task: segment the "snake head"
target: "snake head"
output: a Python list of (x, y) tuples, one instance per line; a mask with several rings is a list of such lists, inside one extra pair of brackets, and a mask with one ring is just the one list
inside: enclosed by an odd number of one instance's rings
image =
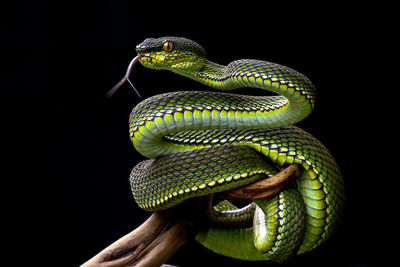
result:
[(175, 37), (163, 37), (159, 38), (149, 38), (144, 40), (143, 42), (136, 46), (136, 51), (140, 57), (139, 62), (146, 67), (154, 69), (165, 69), (178, 72), (187, 72), (199, 70), (204, 64), (205, 56), (205, 52), (204, 48), (194, 41), (185, 38)]

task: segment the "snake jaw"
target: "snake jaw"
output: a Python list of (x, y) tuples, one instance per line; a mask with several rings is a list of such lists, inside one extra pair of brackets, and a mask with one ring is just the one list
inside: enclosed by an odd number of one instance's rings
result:
[(151, 54), (151, 53), (142, 54), (138, 53), (141, 57), (138, 61), (144, 66), (151, 69), (163, 69), (162, 62), (164, 59), (165, 61), (165, 57), (159, 55), (159, 56)]
[(176, 54), (162, 51), (156, 51), (158, 52), (143, 53), (145, 54), (137, 53), (142, 56), (139, 62), (144, 66), (151, 69), (165, 70), (169, 70), (175, 72), (179, 71), (184, 73), (186, 72), (190, 72), (197, 69), (201, 68), (204, 64), (204, 60), (200, 58), (196, 55), (192, 53), (188, 52), (176, 51)]

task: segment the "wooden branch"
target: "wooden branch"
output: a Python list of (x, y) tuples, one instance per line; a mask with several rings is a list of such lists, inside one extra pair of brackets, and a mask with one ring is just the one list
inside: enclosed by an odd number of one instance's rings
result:
[(278, 193), (283, 191), (292, 181), (300, 175), (300, 170), (297, 164), (292, 164), (278, 173), (272, 177), (266, 179), (260, 180), (251, 184), (245, 186), (222, 192), (218, 195), (222, 198), (232, 201), (240, 201), (258, 199), (263, 198), (270, 197)]
[(103, 267), (120, 266), (159, 266), (175, 253), (176, 250), (188, 241), (192, 222), (189, 220), (179, 220), (177, 221), (173, 219), (174, 212), (166, 211), (162, 212), (155, 212), (141, 225), (133, 231), (118, 240), (105, 249), (88, 261), (82, 265), (82, 267), (97, 266)]
[[(85, 267), (99, 266), (104, 267), (129, 266), (160, 266), (165, 262), (183, 245), (190, 241), (191, 233), (194, 226), (204, 214), (207, 204), (207, 198), (199, 198), (195, 203), (198, 207), (179, 205), (175, 208), (164, 211), (154, 213), (141, 225), (133, 231), (118, 240), (106, 248), (81, 266)], [(251, 184), (243, 187), (224, 192), (219, 195), (229, 200), (248, 200), (267, 197), (274, 195), (280, 192), (300, 174), (299, 168), (295, 163), (284, 169), (274, 176)]]

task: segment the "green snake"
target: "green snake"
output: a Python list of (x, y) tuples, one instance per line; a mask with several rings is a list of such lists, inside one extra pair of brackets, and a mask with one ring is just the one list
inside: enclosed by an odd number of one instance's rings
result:
[(300, 176), (289, 188), (273, 197), (255, 200), (252, 204), (239, 208), (224, 200), (212, 207), (215, 223), (208, 228), (200, 230), (195, 239), (216, 253), (244, 260), (271, 260), (282, 263), (294, 255), (303, 253), (315, 248), (327, 239), (338, 225), (344, 204), (344, 188), (342, 176), (334, 159), (321, 143), (305, 131), (292, 125), (308, 116), (315, 106), (315, 88), (308, 78), (293, 69), (266, 61), (245, 59), (234, 61), (225, 66), (207, 60), (204, 48), (192, 40), (176, 37), (148, 38), (136, 47), (138, 55), (131, 63), (131, 68), (137, 60), (144, 66), (152, 69), (169, 70), (216, 89), (229, 90), (245, 87), (257, 88), (277, 93), (272, 96), (255, 96), (203, 91), (185, 91), (165, 93), (145, 99), (133, 108), (130, 117), (130, 137), (136, 150), (149, 159), (137, 164), (131, 173), (130, 180), (133, 196), (140, 208), (149, 211), (158, 211), (172, 207), (192, 197), (208, 195), (246, 185), (262, 178), (273, 176), (281, 168), (296, 162), (302, 169)]

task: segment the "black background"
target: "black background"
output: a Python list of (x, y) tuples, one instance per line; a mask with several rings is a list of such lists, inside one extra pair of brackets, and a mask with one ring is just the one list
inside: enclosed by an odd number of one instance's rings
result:
[[(206, 50), (209, 59), (222, 64), (241, 58), (253, 58), (271, 61), (291, 67), (303, 73), (313, 81), (318, 91), (317, 105), (313, 113), (298, 125), (314, 135), (328, 148), (336, 159), (344, 175), (348, 199), (344, 219), (338, 232), (323, 245), (311, 252), (294, 258), (288, 265), (328, 265), (344, 266), (356, 264), (370, 265), (386, 258), (380, 235), (386, 235), (384, 219), (378, 216), (382, 205), (372, 193), (376, 189), (372, 183), (374, 172), (367, 172), (358, 166), (367, 162), (373, 169), (378, 167), (369, 157), (372, 148), (364, 143), (368, 134), (377, 134), (378, 130), (367, 125), (372, 121), (379, 126), (378, 115), (371, 106), (372, 89), (364, 81), (375, 74), (368, 63), (374, 56), (370, 37), (375, 25), (361, 8), (335, 5), (313, 6), (274, 5), (270, 3), (232, 2), (229, 10), (222, 4), (211, 7), (204, 2), (187, 3), (180, 5), (176, 2), (87, 1), (79, 3), (51, 1), (16, 2), (3, 11), (7, 20), (1, 26), (4, 59), (1, 71), (4, 112), (7, 137), (3, 139), (6, 157), (5, 170), (11, 170), (5, 177), (7, 184), (3, 187), (9, 227), (5, 228), (11, 238), (8, 244), (11, 253), (7, 255), (18, 263), (38, 263), (43, 266), (76, 266), (86, 261), (117, 239), (140, 225), (150, 214), (140, 210), (132, 198), (128, 181), (130, 170), (144, 158), (134, 150), (128, 135), (128, 118), (130, 111), (140, 100), (126, 83), (111, 99), (106, 99), (105, 94), (123, 75), (129, 62), (135, 55), (135, 46), (147, 37), (182, 36), (198, 41)], [(180, 90), (205, 89), (202, 85), (169, 72), (149, 70), (138, 64), (134, 69), (131, 79), (144, 99), (161, 92)], [(167, 262), (183, 266), (221, 265), (264, 266), (264, 262), (251, 263), (234, 260), (211, 253), (197, 244), (189, 244)], [(240, 92), (261, 94), (249, 89)]]

